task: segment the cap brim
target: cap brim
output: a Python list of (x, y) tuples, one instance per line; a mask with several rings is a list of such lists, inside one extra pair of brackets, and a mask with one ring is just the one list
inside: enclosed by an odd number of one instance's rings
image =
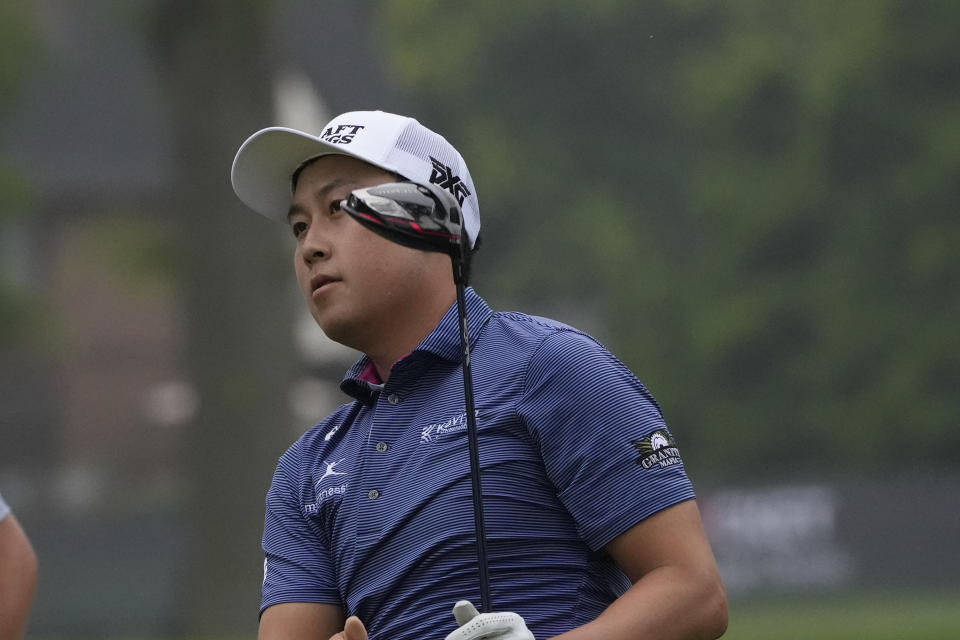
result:
[(351, 153), (345, 153), (342, 149), (323, 142), (313, 136), (297, 130), (283, 127), (271, 127), (253, 134), (242, 144), (235, 157), (231, 171), (231, 183), (239, 199), (256, 212), (268, 218), (280, 221), (285, 221), (291, 203), (292, 187), (292, 173), (306, 160), (323, 155), (335, 154), (352, 156), (390, 171), (394, 169)]

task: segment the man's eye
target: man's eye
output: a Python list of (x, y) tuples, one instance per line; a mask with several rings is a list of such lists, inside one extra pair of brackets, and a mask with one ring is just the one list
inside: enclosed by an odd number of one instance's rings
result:
[(305, 222), (296, 222), (291, 225), (292, 231), (295, 237), (299, 238), (302, 233), (308, 228)]
[(333, 200), (330, 205), (330, 214), (333, 215), (341, 211), (342, 209), (341, 204), (343, 200)]

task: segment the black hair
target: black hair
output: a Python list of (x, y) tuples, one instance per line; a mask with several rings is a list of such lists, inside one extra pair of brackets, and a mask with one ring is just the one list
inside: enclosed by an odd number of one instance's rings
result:
[(469, 285), (472, 274), (472, 265), (474, 256), (480, 249), (483, 237), (482, 233), (478, 233), (472, 248), (467, 250), (464, 256), (464, 280), (466, 285)]
[(295, 169), (291, 176), (291, 194), (295, 193), (298, 181), (301, 174), (309, 165), (324, 155), (331, 155), (329, 154), (322, 154), (320, 155), (310, 157), (302, 161)]

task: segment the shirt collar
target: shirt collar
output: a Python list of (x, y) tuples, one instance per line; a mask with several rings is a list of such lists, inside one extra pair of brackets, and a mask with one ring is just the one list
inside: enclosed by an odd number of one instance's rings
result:
[[(401, 362), (417, 354), (430, 354), (436, 357), (453, 362), (459, 362), (461, 358), (459, 319), (456, 300), (437, 325), (409, 355), (397, 362)], [(340, 385), (341, 391), (366, 404), (372, 404), (375, 400), (376, 394), (383, 390), (385, 384), (374, 384), (366, 374), (372, 364), (369, 358), (364, 355), (348, 370)], [(465, 298), (469, 340), (472, 347), (483, 328), (493, 314), (492, 310), (480, 296), (475, 293), (471, 286), (465, 289)], [(386, 384), (394, 382), (393, 374)]]

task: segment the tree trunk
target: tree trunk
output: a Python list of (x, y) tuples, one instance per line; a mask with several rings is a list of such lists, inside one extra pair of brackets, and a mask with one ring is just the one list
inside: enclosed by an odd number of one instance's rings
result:
[(233, 154), (246, 136), (268, 123), (271, 111), (267, 41), (271, 2), (260, 1), (169, 0), (158, 4), (151, 27), (163, 69), (164, 98), (170, 102), (177, 153), (175, 214), (178, 218), (187, 369), (199, 395), (199, 408), (190, 429), (185, 462), (191, 493), (186, 526), (190, 558), (181, 611), (183, 632), (198, 635), (252, 635), (256, 627), (262, 557), (260, 549), (264, 498), (276, 460), (291, 440), (286, 395), (295, 368), (290, 301), (284, 294), (292, 273), (280, 242), (282, 229), (245, 208), (233, 194), (228, 177)]

